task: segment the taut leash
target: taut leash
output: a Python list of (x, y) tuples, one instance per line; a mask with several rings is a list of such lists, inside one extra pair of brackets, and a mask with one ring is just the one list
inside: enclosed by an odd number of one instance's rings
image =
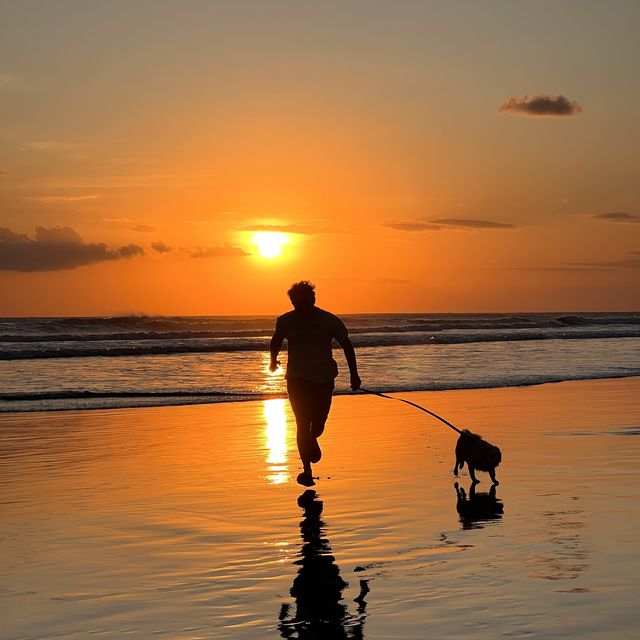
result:
[(462, 430), (461, 430), (443, 418), (431, 411), (417, 404), (407, 400), (387, 395), (383, 393), (367, 389), (360, 387), (360, 390), (364, 392), (369, 394), (376, 395), (383, 398), (399, 401), (412, 406), (434, 417), (445, 424), (458, 433), (462, 435)]

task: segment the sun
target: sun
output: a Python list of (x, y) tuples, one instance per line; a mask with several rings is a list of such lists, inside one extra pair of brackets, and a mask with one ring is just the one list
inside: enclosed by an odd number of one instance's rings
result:
[(273, 259), (279, 257), (282, 251), (282, 247), (290, 241), (286, 234), (280, 232), (262, 231), (260, 232), (256, 232), (253, 236), (253, 243), (257, 245), (260, 255), (267, 259)]

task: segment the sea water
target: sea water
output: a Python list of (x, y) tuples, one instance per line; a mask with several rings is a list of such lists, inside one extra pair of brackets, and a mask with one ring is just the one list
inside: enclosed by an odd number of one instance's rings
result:
[[(0, 412), (169, 405), (262, 399), (284, 395), (286, 353), (281, 354), (282, 367), (275, 375), (268, 371), (268, 344), (276, 319), (270, 316), (206, 317), (127, 316), (96, 318), (5, 318), (0, 321)], [(640, 313), (528, 314), (374, 314), (342, 316), (356, 348), (363, 385), (369, 390), (395, 391), (506, 387), (566, 380), (640, 376)], [(342, 371), (336, 381), (336, 393), (349, 393), (348, 368), (337, 344), (334, 355)]]

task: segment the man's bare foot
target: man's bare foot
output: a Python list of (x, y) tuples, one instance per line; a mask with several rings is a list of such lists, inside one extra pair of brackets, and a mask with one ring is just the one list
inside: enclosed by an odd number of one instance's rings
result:
[(308, 486), (306, 487), (314, 486), (315, 482), (312, 476), (311, 472), (304, 471), (297, 476), (297, 482), (303, 486)]

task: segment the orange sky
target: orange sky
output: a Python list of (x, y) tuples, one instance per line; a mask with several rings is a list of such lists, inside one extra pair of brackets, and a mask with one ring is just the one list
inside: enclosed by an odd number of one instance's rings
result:
[[(368, 3), (366, 13), (354, 3), (327, 3), (321, 7), (289, 2), (258, 3), (138, 2), (134, 5), (67, 1), (54, 6), (31, 2), (2, 4), (0, 11), (0, 315), (83, 315), (133, 313), (206, 314), (280, 313), (287, 305), (285, 291), (292, 281), (305, 278), (317, 283), (319, 304), (337, 312), (424, 311), (632, 310), (640, 299), (640, 154), (638, 117), (640, 49), (635, 28), (640, 14), (637, 4), (620, 2), (613, 13), (605, 3), (477, 3)], [(288, 233), (280, 258), (261, 258), (251, 235), (261, 228)]]

